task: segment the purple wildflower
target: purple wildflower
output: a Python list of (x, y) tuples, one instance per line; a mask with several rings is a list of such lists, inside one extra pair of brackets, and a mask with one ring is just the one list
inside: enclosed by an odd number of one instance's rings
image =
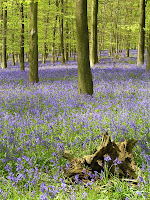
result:
[(142, 192), (138, 191), (135, 192), (139, 195), (137, 196), (142, 196)]
[(104, 156), (104, 160), (107, 162), (111, 160), (111, 158), (108, 154), (105, 158)]
[(78, 183), (79, 181), (79, 175), (77, 175), (79, 174), (75, 175), (75, 182)]
[(41, 196), (40, 194), (40, 200), (48, 200), (48, 199), (46, 194), (42, 194)]
[(113, 161), (114, 165), (117, 165), (122, 163), (122, 161), (119, 161), (117, 156), (116, 159)]

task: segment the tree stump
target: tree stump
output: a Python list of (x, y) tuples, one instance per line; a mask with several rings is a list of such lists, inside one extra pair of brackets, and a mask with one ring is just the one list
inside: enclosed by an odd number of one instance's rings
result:
[(79, 175), (79, 179), (83, 181), (85, 179), (90, 179), (90, 175), (89, 174), (97, 172), (99, 173), (104, 172), (106, 165), (110, 173), (114, 175), (118, 174), (120, 178), (123, 177), (133, 179), (137, 178), (137, 168), (132, 151), (132, 149), (135, 145), (137, 141), (138, 140), (131, 139), (116, 143), (113, 141), (111, 139), (107, 132), (102, 136), (102, 140), (101, 144), (95, 153), (88, 155), (83, 156), (83, 158), (77, 158), (71, 155), (69, 152), (65, 151), (63, 152), (62, 156), (70, 161), (70, 164), (68, 168), (64, 170), (65, 174), (67, 177), (71, 177), (74, 182), (75, 178), (74, 180), (75, 175)]

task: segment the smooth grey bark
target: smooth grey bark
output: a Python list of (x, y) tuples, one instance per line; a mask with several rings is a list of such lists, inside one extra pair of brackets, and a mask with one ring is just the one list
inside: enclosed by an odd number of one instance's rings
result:
[(98, 62), (97, 47), (97, 22), (98, 6), (98, 0), (92, 0), (92, 7), (91, 22), (91, 45), (90, 58), (90, 62), (91, 66), (92, 66)]
[[(6, 59), (7, 49), (6, 39), (7, 35), (6, 37), (7, 31), (7, 8), (2, 2), (2, 20), (3, 18), (2, 27), (2, 51), (1, 64), (1, 68), (3, 69), (7, 68), (7, 57)], [(4, 3), (7, 3), (7, 0), (5, 0)]]
[(137, 65), (144, 64), (144, 54), (145, 38), (145, 29), (144, 31), (145, 25), (145, 0), (140, 0), (140, 11), (139, 26), (139, 33), (138, 48), (138, 52), (137, 61)]
[(29, 44), (30, 42), (29, 51), (29, 82), (32, 83), (37, 82), (39, 81), (38, 74), (38, 40), (37, 23), (37, 11), (38, 3), (33, 0), (31, 0), (30, 7), (30, 25)]
[(78, 70), (78, 94), (87, 94), (92, 95), (93, 93), (93, 85), (92, 76), (89, 59), (89, 39), (88, 32), (87, 13), (87, 0), (76, 0), (76, 24), (77, 42), (77, 52)]
[(24, 16), (23, 3), (21, 3), (20, 6), (20, 28), (21, 32), (20, 37), (20, 57), (19, 55), (20, 61), (20, 70), (23, 71), (25, 70), (24, 61)]

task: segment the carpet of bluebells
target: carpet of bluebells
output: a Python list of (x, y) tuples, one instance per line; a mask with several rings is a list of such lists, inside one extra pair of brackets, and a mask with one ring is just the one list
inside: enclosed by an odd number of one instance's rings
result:
[[(109, 58), (106, 50), (102, 54), (101, 61), (96, 65), (92, 69), (94, 88), (94, 92), (93, 96), (84, 95), (77, 95), (78, 84), (77, 61), (70, 60), (63, 67), (59, 61), (52, 65), (48, 60), (45, 65), (39, 62), (39, 82), (33, 85), (28, 82), (29, 67), (27, 62), (25, 62), (25, 72), (20, 72), (18, 62), (15, 67), (8, 61), (8, 68), (4, 70), (0, 69), (0, 199), (13, 200), (37, 199), (44, 200), (50, 199), (73, 200), (90, 199), (88, 200), (113, 199), (150, 199), (150, 75), (146, 73), (145, 66), (136, 66), (136, 50), (130, 50), (130, 58), (122, 58), (118, 61)], [(80, 157), (87, 154), (91, 154), (95, 148), (101, 144), (102, 132), (108, 131), (114, 141), (121, 141), (125, 139), (133, 138), (139, 140), (133, 150), (135, 160), (141, 172), (139, 173), (137, 185), (121, 180), (116, 176), (112, 176), (108, 178), (109, 171), (106, 172), (91, 174), (91, 181), (82, 184), (77, 175), (75, 177), (75, 183), (69, 184), (69, 179), (65, 178), (63, 168), (67, 168), (69, 164), (60, 154), (64, 149), (68, 150), (74, 155)]]

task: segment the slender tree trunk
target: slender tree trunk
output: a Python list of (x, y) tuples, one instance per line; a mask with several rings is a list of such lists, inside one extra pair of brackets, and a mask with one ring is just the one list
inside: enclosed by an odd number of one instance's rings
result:
[(24, 18), (23, 7), (23, 3), (21, 3), (20, 6), (20, 22), (21, 20), (20, 26), (21, 30), (20, 39), (20, 57), (19, 55), (20, 59), (20, 70), (23, 71), (25, 70), (24, 63)]
[[(12, 65), (15, 65), (15, 61), (14, 50), (14, 32), (12, 32), (12, 49), (11, 53), (12, 57)], [(13, 11), (14, 12), (13, 6), (14, 2), (12, 0), (12, 6), (11, 13), (12, 17), (14, 15)], [(12, 24), (13, 27), (11, 28), (14, 28), (14, 25)]]
[(32, 83), (37, 82), (39, 81), (38, 74), (38, 40), (37, 23), (37, 11), (38, 3), (33, 0), (31, 0), (30, 7), (30, 32), (29, 41), (30, 45), (29, 50), (29, 82)]
[(97, 21), (98, 5), (98, 0), (92, 0), (92, 15), (91, 30), (91, 47), (90, 62), (91, 66), (92, 66), (98, 62), (97, 47)]
[(68, 54), (69, 56), (69, 43), (68, 42), (69, 38), (68, 34), (69, 34), (68, 22), (66, 22), (66, 39), (65, 52), (65, 60), (68, 61), (68, 56), (69, 58)]
[(89, 38), (88, 33), (87, 14), (87, 0), (76, 0), (76, 24), (77, 42), (77, 51), (78, 69), (78, 94), (82, 93), (83, 94), (87, 94), (92, 95), (93, 93), (93, 85), (92, 76), (89, 59)]
[(63, 31), (63, 11), (64, 13), (63, 4), (63, 0), (61, 0), (61, 10), (60, 25), (60, 36), (61, 42), (60, 46), (61, 50), (61, 54), (62, 64), (65, 64), (64, 50), (64, 46)]
[(51, 56), (52, 54), (51, 59), (51, 63), (53, 64), (55, 61), (55, 27), (53, 27), (53, 36), (52, 49)]
[[(44, 47), (44, 51), (42, 55), (42, 59), (43, 65), (46, 61), (47, 55), (47, 50), (48, 50), (46, 41), (47, 37), (48, 26), (49, 22), (49, 11), (47, 14), (46, 25), (45, 32), (45, 36), (44, 41), (45, 39), (44, 45), (43, 49)], [(50, 0), (48, 2), (49, 8), (50, 6)]]
[(46, 42), (44, 42), (44, 47), (43, 51), (44, 51), (42, 55), (42, 62), (44, 65), (46, 61), (46, 57), (47, 47)]
[(109, 53), (110, 58), (112, 55), (112, 36), (110, 32), (110, 40)]
[[(3, 69), (7, 68), (7, 60), (6, 56), (7, 52), (6, 37), (7, 27), (7, 7), (4, 6), (4, 4), (2, 4), (2, 15), (3, 19), (2, 30), (2, 51), (1, 64), (1, 68)], [(7, 3), (7, 0), (3, 1)]]
[(147, 56), (146, 69), (147, 72), (150, 72), (150, 21), (149, 24), (149, 30), (148, 43), (147, 52)]
[(144, 64), (144, 54), (145, 38), (145, 30), (144, 32), (145, 24), (145, 0), (140, 0), (140, 12), (139, 27), (139, 34), (138, 49), (137, 64), (137, 65)]
[(126, 57), (129, 57), (129, 48), (127, 46), (126, 51)]
[(115, 56), (116, 59), (119, 59), (119, 43), (118, 30), (118, 26), (116, 24), (116, 33), (115, 37), (116, 43)]
[[(65, 60), (68, 61), (69, 53), (69, 31), (68, 20), (66, 20), (66, 25), (65, 23), (66, 27), (66, 35), (65, 33), (66, 37), (65, 50)], [(68, 0), (66, 0), (65, 3), (66, 7), (65, 8), (65, 14), (67, 17), (68, 13)]]
[(16, 53), (14, 54), (15, 62), (18, 62), (19, 58), (18, 60), (18, 53)]
[[(52, 65), (55, 61), (55, 52), (56, 54), (55, 49), (55, 39), (56, 27), (57, 23), (58, 15), (57, 16), (56, 14), (55, 21), (53, 29), (53, 38), (52, 45), (52, 49), (51, 56), (52, 54), (51, 59), (51, 60)], [(56, 8), (58, 8), (58, 0), (56, 0)]]
[(15, 55), (13, 51), (12, 52), (12, 65), (15, 65)]

